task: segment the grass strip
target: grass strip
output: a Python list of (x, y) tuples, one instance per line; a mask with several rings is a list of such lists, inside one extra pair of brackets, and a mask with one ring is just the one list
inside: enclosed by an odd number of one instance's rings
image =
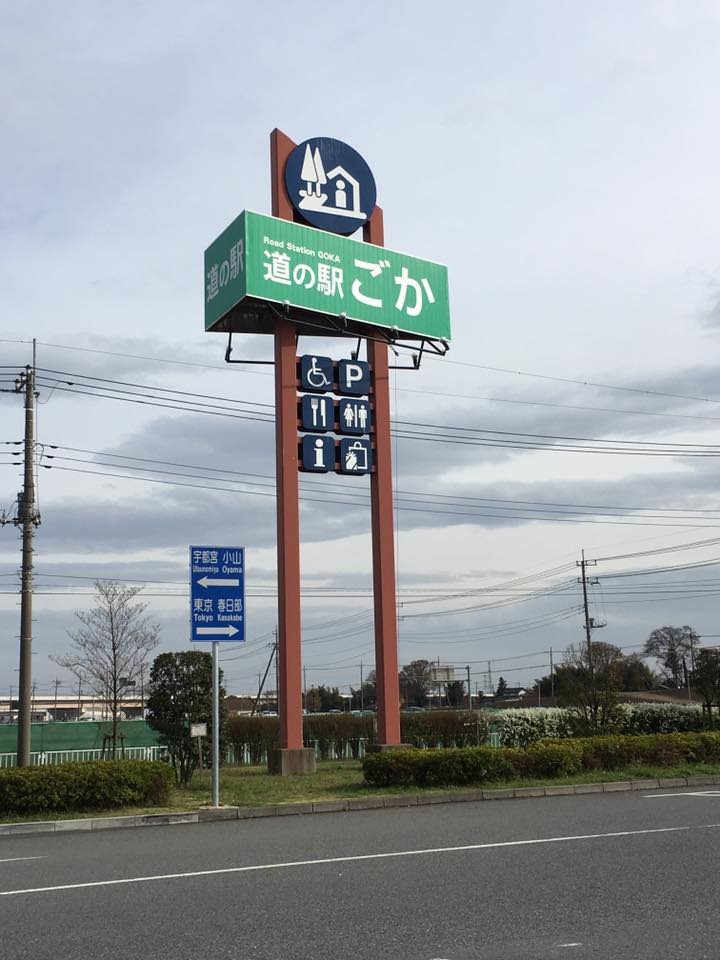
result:
[[(222, 804), (230, 806), (258, 806), (348, 799), (362, 797), (431, 793), (450, 793), (463, 792), (473, 787), (399, 787), (373, 788), (364, 783), (360, 761), (319, 761), (316, 774), (284, 778), (269, 775), (265, 766), (223, 767), (220, 779), (220, 798)], [(671, 767), (640, 765), (612, 771), (595, 770), (563, 778), (532, 778), (484, 783), (482, 789), (579, 784), (645, 779), (657, 779), (706, 775), (720, 776), (720, 764), (684, 764)], [(211, 777), (209, 771), (196, 774), (188, 787), (173, 790), (169, 803), (161, 807), (138, 807), (107, 810), (78, 811), (62, 815), (0, 816), (1, 823), (32, 822), (53, 819), (76, 819), (88, 817), (139, 815), (193, 811), (211, 802)]]

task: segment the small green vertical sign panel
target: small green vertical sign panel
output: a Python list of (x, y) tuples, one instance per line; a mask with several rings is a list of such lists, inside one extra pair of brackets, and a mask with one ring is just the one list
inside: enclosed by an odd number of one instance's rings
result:
[(209, 329), (247, 296), (245, 262), (246, 238), (245, 212), (242, 212), (205, 251), (205, 329)]
[(207, 250), (205, 256), (205, 327), (210, 329), (244, 298), (287, 304), (327, 315), (339, 316), (417, 336), (449, 340), (451, 336), (447, 268), (436, 263), (283, 220), (244, 211)]

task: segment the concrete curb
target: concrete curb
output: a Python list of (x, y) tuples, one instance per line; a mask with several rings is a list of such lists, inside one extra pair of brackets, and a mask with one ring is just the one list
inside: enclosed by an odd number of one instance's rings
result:
[(651, 790), (720, 785), (720, 776), (707, 776), (681, 778), (666, 778), (569, 785), (556, 785), (429, 793), (355, 798), (346, 800), (294, 803), (254, 807), (242, 806), (205, 807), (193, 812), (88, 818), (83, 819), (0, 824), (0, 837), (7, 836), (88, 831), (232, 820), (243, 820), (268, 817), (319, 814), (467, 802), (514, 799), (524, 799)]

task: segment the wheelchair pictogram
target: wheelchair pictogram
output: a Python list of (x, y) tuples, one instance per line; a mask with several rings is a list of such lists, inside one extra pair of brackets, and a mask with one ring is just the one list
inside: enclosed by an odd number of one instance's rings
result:
[(321, 388), (330, 385), (330, 382), (321, 368), (317, 364), (317, 357), (311, 357), (311, 366), (307, 378), (310, 385), (316, 388)]
[(301, 356), (301, 383), (303, 389), (324, 392), (333, 391), (333, 363), (332, 358), (309, 355)]

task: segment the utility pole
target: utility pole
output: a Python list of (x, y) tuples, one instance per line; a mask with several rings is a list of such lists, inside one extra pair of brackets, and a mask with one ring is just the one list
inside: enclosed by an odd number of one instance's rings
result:
[(553, 651), (550, 647), (550, 670), (551, 698), (554, 704), (554, 672)]
[(62, 684), (60, 680), (57, 677), (54, 681), (55, 692), (54, 696), (53, 722), (57, 722), (57, 715), (58, 693), (58, 689)]
[(81, 717), (82, 709), (82, 682), (79, 678), (78, 683), (78, 701), (77, 720), (79, 721)]
[[(581, 578), (583, 597), (584, 620), (587, 648), (587, 656), (590, 682), (591, 710), (594, 724), (596, 724), (599, 708), (595, 677), (591, 635), (593, 629), (606, 626), (606, 622), (596, 620), (589, 615), (587, 566), (593, 566), (597, 564), (596, 560), (589, 561), (585, 559), (584, 549), (581, 553), (581, 561), (576, 561), (576, 565), (581, 568)], [(590, 584), (595, 586), (598, 582), (597, 578), (591, 578)]]
[(274, 630), (275, 675), (276, 683), (276, 710), (279, 716), (280, 710), (280, 679), (279, 656), (278, 632), (277, 627)]
[(272, 650), (264, 673), (261, 680), (259, 672), (258, 675), (258, 691), (256, 699), (251, 712), (251, 716), (255, 715), (270, 668), (272, 664), (273, 656), (277, 657), (277, 634), (275, 634), (276, 638), (272, 645)]
[(575, 564), (581, 568), (581, 578), (583, 598), (585, 632), (586, 636), (588, 665), (590, 674), (592, 680), (594, 676), (591, 634), (591, 626), (589, 612), (589, 607), (587, 589), (587, 582), (586, 569), (588, 565), (595, 565), (597, 561), (586, 561), (583, 549), (581, 555), (583, 559)]
[(364, 711), (364, 691), (363, 687), (364, 683), (363, 672), (363, 664), (361, 660), (360, 665), (360, 709), (362, 714)]
[(467, 676), (467, 690), (468, 694), (467, 696), (468, 706), (468, 710), (472, 710), (472, 702), (471, 679), (470, 666), (468, 665), (466, 666)]
[(32, 696), (32, 601), (33, 579), (33, 533), (40, 520), (35, 503), (35, 488), (33, 462), (35, 447), (35, 365), (27, 367), (16, 382), (15, 392), (25, 394), (24, 473), (23, 491), (18, 497), (18, 512), (16, 523), (22, 530), (21, 602), (20, 631), (19, 700), (17, 755), (17, 766), (30, 765)]
[(591, 679), (594, 684), (594, 670), (591, 635), (592, 630), (606, 626), (606, 622), (597, 620), (589, 615), (589, 606), (587, 589), (588, 583), (595, 586), (599, 582), (597, 578), (591, 578), (588, 582), (586, 568), (597, 564), (597, 560), (585, 560), (584, 549), (581, 553), (582, 561), (576, 561), (576, 565), (581, 568), (581, 576), (580, 581), (582, 585), (585, 629), (587, 646), (587, 653), (588, 663)]

